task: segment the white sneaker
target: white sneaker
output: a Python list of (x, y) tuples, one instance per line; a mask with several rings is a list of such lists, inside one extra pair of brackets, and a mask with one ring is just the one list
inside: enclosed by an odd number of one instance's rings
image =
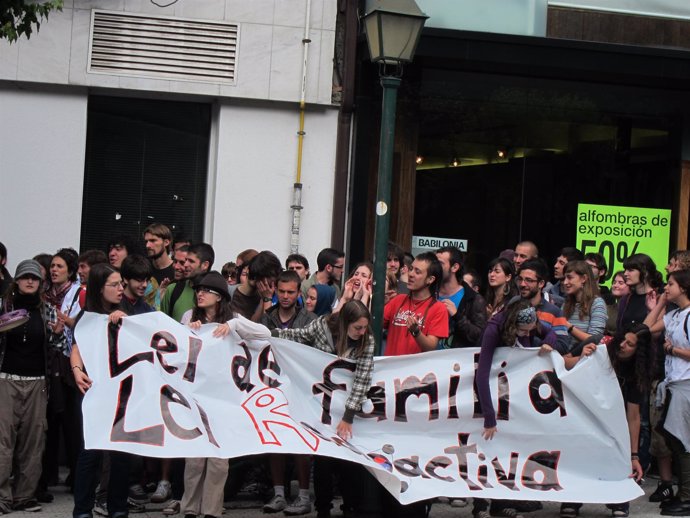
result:
[(284, 509), (284, 514), (292, 516), (308, 514), (312, 511), (312, 505), (309, 497), (298, 496), (289, 506)]
[(162, 503), (168, 501), (171, 497), (171, 483), (162, 479), (158, 484), (156, 490), (152, 494), (150, 498), (151, 502), (156, 503)]
[(269, 502), (266, 503), (263, 507), (263, 513), (275, 513), (279, 512), (283, 510), (287, 507), (287, 501), (283, 495), (274, 495)]

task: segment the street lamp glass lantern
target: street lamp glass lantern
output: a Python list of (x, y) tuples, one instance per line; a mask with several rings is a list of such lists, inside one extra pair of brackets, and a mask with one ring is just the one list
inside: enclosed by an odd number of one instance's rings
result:
[(428, 17), (419, 8), (413, 0), (367, 0), (365, 13), (362, 18), (372, 62), (382, 62), (386, 64), (395, 64), (412, 61), (425, 21)]

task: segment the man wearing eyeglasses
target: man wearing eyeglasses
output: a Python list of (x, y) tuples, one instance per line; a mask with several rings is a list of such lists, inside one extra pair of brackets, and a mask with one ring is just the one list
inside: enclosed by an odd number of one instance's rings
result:
[(344, 267), (344, 253), (331, 248), (325, 248), (317, 255), (317, 263), (318, 271), (302, 283), (301, 291), (303, 299), (306, 299), (308, 289), (316, 284), (321, 284), (333, 286), (336, 291), (336, 295), (335, 300), (339, 300), (341, 296), (341, 289), (340, 284)]
[(562, 354), (567, 354), (569, 347), (569, 338), (567, 330), (567, 322), (562, 313), (561, 309), (546, 300), (542, 294), (548, 274), (548, 269), (542, 259), (534, 259), (523, 262), (518, 271), (516, 281), (522, 299), (529, 300), (532, 306), (536, 308), (538, 318), (541, 324), (550, 326), (557, 335), (557, 341), (555, 349)]

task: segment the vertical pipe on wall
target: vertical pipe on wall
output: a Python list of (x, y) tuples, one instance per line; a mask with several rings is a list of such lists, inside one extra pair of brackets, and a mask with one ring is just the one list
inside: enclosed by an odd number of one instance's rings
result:
[(309, 44), (311, 43), (310, 32), (311, 0), (307, 0), (305, 19), (304, 35), (302, 40), (303, 50), (302, 76), (299, 109), (299, 128), (298, 133), (297, 164), (296, 169), (295, 182), (293, 186), (293, 198), (291, 208), (292, 212), (291, 223), (290, 249), (291, 253), (298, 253), (300, 232), (301, 214), (302, 207), (301, 202), (302, 187), (301, 178), (303, 147), (305, 132), (305, 107), (307, 76), (308, 56)]

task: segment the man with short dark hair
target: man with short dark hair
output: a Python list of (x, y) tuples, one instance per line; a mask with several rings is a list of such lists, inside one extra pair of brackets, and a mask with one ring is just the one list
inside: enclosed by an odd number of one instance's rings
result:
[(558, 307), (544, 299), (542, 291), (545, 286), (548, 268), (542, 259), (533, 259), (522, 263), (522, 267), (517, 273), (516, 281), (522, 299), (529, 300), (531, 304), (537, 311), (537, 316), (540, 322), (551, 327), (557, 336), (557, 342), (555, 348), (560, 354), (566, 354), (569, 349), (570, 339), (567, 329), (567, 321)]
[(124, 288), (123, 298), (120, 305), (122, 310), (128, 315), (136, 315), (156, 311), (153, 307), (146, 303), (144, 298), (151, 276), (152, 270), (150, 262), (142, 256), (138, 255), (129, 255), (122, 263), (120, 272), (123, 280)]
[(173, 244), (173, 251), (175, 251), (182, 247), (187, 247), (191, 246), (192, 242), (191, 238), (186, 232), (176, 231), (174, 235)]
[[(261, 322), (270, 329), (292, 329), (305, 327), (317, 317), (298, 304), (298, 300), (300, 293), (300, 277), (296, 271), (288, 270), (279, 274), (276, 283), (276, 290), (278, 302), (262, 315)], [(285, 495), (285, 479), (286, 455), (278, 454), (269, 454), (269, 460), (272, 481), (274, 488), (274, 497), (262, 507), (265, 513), (272, 513), (282, 511), (289, 515), (297, 515), (306, 514), (312, 511), (309, 495), (310, 458), (306, 455), (294, 455), (299, 485), (299, 495), (292, 504), (288, 505)]]
[(545, 294), (548, 300), (560, 308), (563, 306), (565, 299), (565, 293), (562, 288), (562, 281), (564, 278), (564, 269), (568, 262), (578, 260), (583, 260), (584, 257), (581, 251), (574, 247), (564, 247), (561, 251), (554, 265), (554, 279), (557, 281), (553, 285), (545, 290)]
[(249, 262), (246, 280), (235, 289), (232, 295), (231, 306), (232, 311), (256, 322), (260, 321), (264, 311), (272, 306), (272, 298), (275, 287), (275, 282), (282, 270), (281, 264), (276, 255), (269, 251), (262, 251)]
[(140, 249), (135, 238), (127, 234), (122, 234), (112, 238), (107, 245), (109, 263), (115, 268), (119, 270), (124, 259), (129, 255), (138, 253)]
[(443, 274), (442, 266), (433, 252), (423, 252), (416, 257), (408, 274), (408, 294), (399, 294), (388, 302), (384, 309), (383, 326), (388, 332), (385, 356), (395, 356), (435, 350), (440, 339), (448, 338), (448, 320), (446, 306), (437, 301), (436, 296)]
[(303, 299), (306, 299), (308, 289), (316, 284), (321, 284), (333, 286), (336, 291), (336, 300), (340, 299), (341, 293), (340, 283), (344, 267), (344, 253), (331, 248), (325, 248), (317, 255), (317, 263), (318, 271), (303, 282), (301, 288)]
[(184, 271), (184, 279), (168, 286), (161, 302), (161, 311), (167, 314), (177, 321), (180, 322), (185, 312), (194, 307), (194, 300), (195, 294), (193, 286), (197, 277), (210, 271), (215, 259), (215, 254), (211, 245), (204, 243), (200, 243), (189, 247), (185, 260)]
[(79, 255), (78, 260), (78, 267), (77, 271), (82, 285), (85, 286), (88, 280), (88, 277), (91, 267), (96, 264), (109, 262), (107, 256), (102, 250), (92, 249), (86, 251)]
[(277, 303), (267, 310), (261, 317), (261, 323), (270, 329), (285, 329), (300, 328), (304, 327), (317, 317), (299, 304), (300, 286), (301, 281), (299, 276), (296, 271), (286, 270), (279, 274), (276, 281), (276, 287)]
[(176, 282), (185, 279), (185, 266), (187, 254), (189, 250), (189, 246), (185, 245), (174, 250), (173, 261), (173, 272), (174, 270), (173, 279)]
[(309, 276), (309, 263), (306, 257), (300, 254), (290, 254), (285, 261), (285, 266), (286, 270), (290, 270), (294, 271), (298, 274), (300, 278), (300, 282), (304, 282)]
[(80, 281), (82, 289), (79, 293), (79, 304), (81, 308), (85, 307), (86, 287), (90, 270), (95, 264), (103, 263), (107, 264), (109, 262), (106, 254), (102, 250), (92, 249), (93, 250), (88, 250), (79, 255), (78, 260), (78, 267), (77, 271)]
[(439, 291), (439, 301), (444, 304), (448, 313), (449, 323), (449, 337), (440, 341), (439, 346), (445, 348), (473, 347), (479, 345), (479, 340), (487, 322), (486, 303), (482, 296), (473, 290), (463, 280), (462, 252), (458, 248), (451, 246), (439, 248), (436, 252), (436, 256), (442, 266), (443, 278)]

